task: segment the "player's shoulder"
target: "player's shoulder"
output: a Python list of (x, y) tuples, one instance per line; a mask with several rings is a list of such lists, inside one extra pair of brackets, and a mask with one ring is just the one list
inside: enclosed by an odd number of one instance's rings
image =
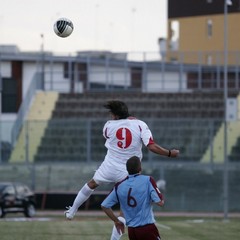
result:
[(143, 181), (147, 181), (145, 182), (150, 181), (151, 177), (152, 176), (144, 175), (140, 174), (139, 176), (142, 182)]
[(132, 116), (129, 116), (126, 120), (134, 122), (137, 122), (139, 126), (139, 123), (141, 125), (142, 124), (146, 125), (146, 123), (142, 120)]
[(124, 184), (129, 177), (127, 175), (127, 177), (120, 181), (115, 184), (115, 189), (119, 189), (117, 188), (121, 185), (125, 185)]
[(139, 173), (139, 177), (144, 178), (148, 178), (149, 176), (150, 175), (140, 174)]
[(148, 182), (154, 184), (156, 183), (154, 178), (152, 176), (146, 175), (141, 175), (142, 177), (142, 181)]

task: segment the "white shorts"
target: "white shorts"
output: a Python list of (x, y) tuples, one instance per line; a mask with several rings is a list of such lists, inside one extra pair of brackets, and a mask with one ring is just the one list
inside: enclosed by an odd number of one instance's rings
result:
[(103, 184), (104, 183), (116, 183), (123, 180), (124, 179), (128, 176), (128, 173), (126, 169), (120, 169), (116, 167), (112, 166), (110, 166), (104, 161), (96, 171), (93, 177), (94, 181), (99, 185)]

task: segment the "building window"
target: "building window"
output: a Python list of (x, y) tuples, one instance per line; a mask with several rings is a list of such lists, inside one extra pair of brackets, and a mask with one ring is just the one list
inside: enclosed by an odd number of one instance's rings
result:
[(211, 19), (210, 18), (207, 22), (207, 34), (208, 38), (211, 38), (213, 34), (213, 23)]
[(179, 21), (172, 21), (171, 24), (171, 31), (170, 46), (171, 50), (175, 50), (174, 51), (178, 50), (179, 46), (179, 30), (180, 26), (179, 25)]
[(5, 113), (16, 113), (17, 111), (17, 83), (15, 79), (9, 78), (2, 78), (2, 112)]
[(207, 65), (212, 65), (212, 57), (213, 56), (209, 55), (207, 57)]

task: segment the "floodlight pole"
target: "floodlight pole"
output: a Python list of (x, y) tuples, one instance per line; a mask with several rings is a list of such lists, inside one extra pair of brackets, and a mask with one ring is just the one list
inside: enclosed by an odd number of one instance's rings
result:
[(45, 63), (44, 48), (44, 34), (39, 35), (41, 36), (42, 43), (41, 44), (41, 89), (44, 90), (45, 90)]
[(228, 151), (227, 153), (228, 147), (228, 134), (227, 127), (228, 123), (227, 114), (227, 109), (228, 89), (228, 6), (230, 2), (229, 0), (224, 0), (224, 103), (225, 107), (224, 126), (224, 160), (223, 181), (223, 202), (224, 220), (228, 220), (228, 208), (229, 202), (228, 195), (229, 197), (228, 186)]
[(2, 144), (2, 129), (3, 131), (2, 126), (3, 122), (2, 117), (2, 101), (3, 85), (3, 80), (1, 72), (2, 57), (0, 52), (0, 165), (3, 161), (2, 154), (3, 149), (1, 148), (3, 147)]
[[(2, 119), (1, 117), (2, 115), (2, 82), (1, 71), (0, 74), (0, 165), (2, 161), (2, 127), (1, 123)], [(0, 68), (1, 66), (1, 55), (0, 57)]]

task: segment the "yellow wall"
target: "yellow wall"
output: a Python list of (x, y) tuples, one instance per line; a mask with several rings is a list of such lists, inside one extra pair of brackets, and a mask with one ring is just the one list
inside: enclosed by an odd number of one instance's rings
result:
[[(212, 15), (208, 16), (203, 16), (191, 17), (175, 19), (169, 19), (168, 24), (168, 36), (167, 42), (168, 50), (170, 50), (170, 34), (171, 32), (170, 27), (172, 21), (179, 21), (179, 47), (178, 51), (183, 52), (195, 52), (196, 54), (200, 52), (207, 52), (203, 57), (204, 62), (207, 63), (207, 56), (212, 54), (213, 64), (220, 60), (220, 64), (224, 63), (223, 62), (224, 40), (224, 19), (223, 15)], [(240, 13), (234, 14), (228, 14), (228, 42), (229, 60), (229, 64), (236, 64), (236, 57), (235, 55), (237, 51), (240, 51)], [(213, 31), (212, 37), (208, 37), (207, 30), (207, 23), (210, 18), (213, 24)], [(193, 62), (199, 61), (198, 57), (189, 54), (186, 58), (192, 59)], [(215, 56), (216, 52), (221, 52), (221, 58)]]
[[(48, 123), (48, 120), (51, 119), (52, 113), (55, 107), (55, 105), (59, 95), (57, 92), (46, 92), (40, 91), (36, 93), (33, 101), (28, 113), (27, 118), (28, 121), (25, 121), (23, 125), (17, 141), (13, 151), (10, 158), (10, 162), (24, 162), (28, 157), (28, 161), (31, 162), (33, 161), (39, 145), (43, 136)], [(26, 152), (26, 136), (28, 136), (28, 152)]]
[[(228, 122), (227, 129), (228, 142), (227, 147), (227, 154), (229, 155), (231, 152), (232, 147), (236, 144), (237, 140), (240, 136), (240, 94), (238, 94), (237, 99), (237, 107), (238, 117), (237, 121), (232, 122)], [(218, 131), (213, 140), (213, 147), (212, 151), (213, 158), (212, 160), (216, 163), (223, 163), (224, 159), (224, 123), (222, 123), (222, 124)], [(210, 145), (200, 161), (205, 163), (210, 161), (211, 157), (211, 152)]]

